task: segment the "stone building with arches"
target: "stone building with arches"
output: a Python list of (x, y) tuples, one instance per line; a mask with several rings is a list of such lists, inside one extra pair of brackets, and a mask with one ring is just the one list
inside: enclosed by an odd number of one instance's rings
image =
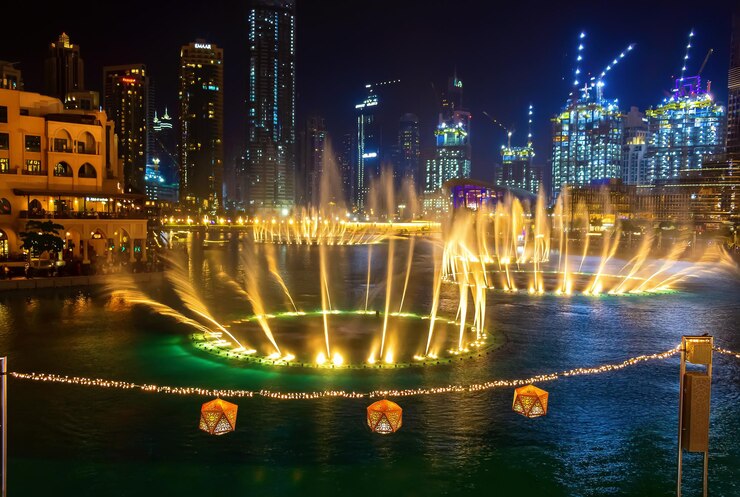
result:
[(20, 235), (29, 220), (52, 220), (65, 228), (61, 234), (65, 241), (65, 257), (88, 263), (100, 258), (146, 259), (147, 218), (143, 208), (144, 196), (123, 193), (124, 178), (113, 121), (102, 111), (65, 110), (60, 100), (35, 93), (0, 89), (0, 260), (22, 256)]

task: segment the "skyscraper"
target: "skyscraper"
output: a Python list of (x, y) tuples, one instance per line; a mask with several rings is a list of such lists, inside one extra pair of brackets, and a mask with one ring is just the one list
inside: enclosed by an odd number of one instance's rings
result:
[(349, 205), (353, 197), (352, 193), (353, 191), (352, 174), (354, 169), (353, 165), (354, 159), (354, 133), (345, 133), (342, 137), (340, 148), (337, 154), (339, 171), (341, 175), (343, 195), (342, 200)]
[(223, 135), (223, 50), (216, 45), (202, 40), (197, 40), (181, 47), (179, 85), (180, 158), (179, 165), (180, 172), (179, 185), (180, 191), (179, 202), (191, 211), (202, 213), (216, 213), (223, 208), (223, 168), (224, 164)]
[(151, 163), (155, 158), (159, 161), (158, 166), (159, 173), (164, 177), (167, 182), (176, 182), (179, 175), (179, 163), (177, 147), (172, 117), (170, 116), (166, 106), (161, 117), (155, 109), (152, 125), (152, 130), (150, 134), (151, 150)]
[(471, 175), (471, 146), (469, 138), (471, 114), (462, 108), (462, 81), (454, 76), (449, 79), (447, 90), (443, 93), (439, 123), (435, 131), (436, 143), (436, 154), (435, 158), (427, 160), (424, 183), (424, 194), (431, 194), (440, 190), (445, 182), (452, 179), (467, 178)]
[(649, 143), (647, 161), (647, 181), (651, 184), (658, 180), (678, 178), (680, 171), (700, 168), (706, 156), (721, 154), (725, 143), (724, 128), (724, 108), (713, 101), (713, 97), (702, 88), (700, 76), (677, 78), (674, 94), (657, 107), (646, 111), (648, 122)]
[(247, 108), (247, 145), (243, 170), (237, 172), (242, 204), (251, 211), (280, 211), (287, 214), (294, 205), (295, 154), (295, 0), (253, 0), (248, 15), (249, 66)]
[(377, 107), (379, 103), (378, 96), (375, 92), (372, 85), (366, 85), (369, 94), (363, 101), (355, 105), (357, 124), (356, 152), (354, 161), (353, 194), (352, 202), (355, 208), (361, 212), (364, 210), (368, 195), (371, 181), (379, 176), (380, 172), (381, 150), (380, 151), (381, 137), (378, 122)]
[(149, 100), (150, 92), (148, 75), (144, 64), (135, 64), (131, 65), (109, 66), (103, 68), (104, 100), (103, 104), (107, 114), (115, 123), (119, 141), (119, 152), (123, 163), (126, 192), (145, 193), (145, 171), (148, 158), (150, 125), (149, 118)]
[(727, 119), (727, 152), (740, 154), (740, 8), (733, 14), (730, 62), (728, 74), (728, 96)]
[(624, 184), (640, 185), (651, 184), (648, 180), (648, 175), (647, 160), (646, 156), (648, 147), (648, 131), (647, 120), (644, 113), (640, 112), (637, 107), (632, 106), (630, 110), (624, 117), (624, 137), (622, 170), (621, 177)]
[(528, 111), (528, 118), (529, 128), (526, 146), (511, 146), (512, 131), (508, 133), (508, 144), (501, 147), (502, 164), (496, 168), (495, 177), (495, 184), (512, 188), (516, 188), (532, 192), (537, 194), (542, 179), (540, 171), (533, 166), (533, 159), (535, 155), (533, 147), (531, 127), (532, 125), (533, 105), (530, 105)]
[(47, 95), (53, 96), (65, 102), (68, 92), (84, 90), (84, 63), (80, 56), (80, 50), (79, 46), (71, 43), (69, 37), (66, 33), (62, 33), (56, 42), (50, 43), (48, 55), (45, 61), (44, 69), (45, 91)]
[(401, 116), (399, 124), (399, 133), (398, 140), (401, 153), (400, 164), (400, 170), (397, 175), (401, 181), (413, 181), (415, 188), (419, 189), (420, 139), (419, 118), (414, 114), (408, 113)]
[(327, 138), (327, 133), (324, 119), (313, 115), (306, 120), (300, 134), (299, 161), (298, 175), (296, 187), (297, 197), (297, 204), (305, 206), (318, 206), (320, 202), (320, 189), (321, 177), (324, 173), (323, 169)]
[(553, 118), (552, 186), (554, 198), (558, 196), (563, 185), (586, 185), (595, 180), (620, 177), (622, 162), (623, 130), (623, 116), (620, 112), (616, 100), (609, 100), (602, 97), (600, 87), (593, 91), (595, 86), (587, 86), (577, 91), (581, 93), (580, 98), (574, 96), (559, 114)]

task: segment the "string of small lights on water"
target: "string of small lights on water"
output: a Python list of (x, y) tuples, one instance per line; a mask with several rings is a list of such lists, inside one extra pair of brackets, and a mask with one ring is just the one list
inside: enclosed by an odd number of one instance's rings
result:
[[(266, 390), (226, 389), (217, 389), (198, 387), (180, 387), (163, 385), (139, 384), (132, 382), (41, 373), (8, 372), (15, 379), (102, 388), (111, 388), (125, 390), (137, 390), (148, 393), (159, 393), (175, 395), (190, 395), (231, 398), (244, 398), (261, 397), (280, 400), (310, 400), (328, 398), (343, 398), (350, 399), (388, 397), (402, 397), (454, 393), (468, 393), (503, 388), (517, 387), (533, 383), (549, 382), (568, 377), (599, 374), (619, 370), (648, 361), (665, 360), (679, 353), (680, 345), (663, 352), (633, 357), (620, 362), (593, 367), (576, 368), (559, 372), (543, 374), (521, 379), (504, 379), (464, 385), (453, 385), (407, 389), (375, 390), (368, 392), (361, 392), (338, 390), (329, 390), (306, 392), (285, 392)], [(714, 346), (714, 351), (740, 360), (740, 352)]]

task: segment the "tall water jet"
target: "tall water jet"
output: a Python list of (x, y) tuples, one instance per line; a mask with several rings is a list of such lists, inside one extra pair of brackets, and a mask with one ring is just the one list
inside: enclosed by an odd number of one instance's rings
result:
[(322, 243), (319, 247), (320, 261), (321, 297), (322, 307), (322, 313), (326, 352), (326, 357), (331, 357), (328, 320), (328, 314), (331, 309), (327, 274), (326, 253), (325, 255), (326, 247)]
[[(281, 353), (280, 349), (269, 325), (265, 317), (265, 311), (261, 294), (258, 276), (260, 271), (255, 262), (257, 258), (256, 247), (252, 244), (251, 257), (242, 252), (241, 261), (245, 268), (245, 277), (246, 291), (242, 290), (243, 294), (251, 304), (257, 320), (263, 332), (270, 342), (275, 348), (277, 353)], [(240, 288), (239, 285), (234, 282), (235, 288)]]
[(171, 269), (165, 272), (165, 275), (173, 286), (178, 296), (188, 308), (192, 312), (206, 320), (218, 328), (221, 332), (225, 333), (242, 349), (247, 350), (236, 338), (213, 317), (203, 303), (197, 292), (185, 274), (185, 269), (174, 261), (168, 260), (169, 264), (176, 269)]
[(415, 237), (413, 236), (409, 238), (409, 243), (407, 255), (407, 260), (404, 285), (398, 312), (402, 312), (406, 293), (410, 276), (414, 253)]
[(369, 297), (370, 281), (371, 275), (372, 249), (372, 245), (368, 245), (367, 256), (367, 271), (366, 290), (366, 294), (364, 310), (367, 311), (368, 309)]
[(433, 251), (433, 257), (435, 266), (434, 273), (434, 285), (432, 306), (429, 320), (430, 322), (427, 341), (424, 355), (428, 357), (431, 343), (434, 331), (434, 328), (438, 310), (440, 293), (442, 281), (442, 269), (444, 261), (439, 261), (437, 255), (436, 245)]
[(277, 269), (277, 266), (275, 258), (275, 250), (273, 245), (269, 245), (265, 250), (265, 256), (267, 263), (269, 272), (271, 273), (275, 280), (281, 287), (284, 293), (287, 297), (295, 312), (299, 312), (292, 297), (282, 277)]

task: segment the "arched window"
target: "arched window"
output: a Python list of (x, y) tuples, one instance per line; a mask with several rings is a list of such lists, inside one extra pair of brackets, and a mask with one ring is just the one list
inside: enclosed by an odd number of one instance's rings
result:
[(71, 135), (64, 129), (58, 129), (55, 134), (52, 145), (52, 150), (55, 152), (72, 152), (72, 142)]
[[(6, 233), (2, 230), (0, 230), (0, 259), (6, 259), (9, 255), (9, 250), (8, 237)], [(5, 200), (7, 199), (2, 199)]]
[(43, 209), (41, 204), (39, 200), (38, 199), (34, 199), (29, 202), (28, 207), (29, 212), (35, 214), (40, 214)]
[(7, 198), (3, 198), (1, 199), (0, 200), (0, 215), (10, 215), (12, 212), (12, 208), (10, 203), (8, 199)]
[(97, 173), (94, 167), (89, 163), (85, 163), (79, 168), (78, 175), (79, 178), (97, 178)]
[(77, 142), (77, 153), (84, 154), (96, 154), (96, 142), (94, 137), (90, 132), (84, 131), (80, 136)]
[(72, 169), (68, 163), (61, 161), (54, 166), (54, 176), (61, 177), (72, 177)]

